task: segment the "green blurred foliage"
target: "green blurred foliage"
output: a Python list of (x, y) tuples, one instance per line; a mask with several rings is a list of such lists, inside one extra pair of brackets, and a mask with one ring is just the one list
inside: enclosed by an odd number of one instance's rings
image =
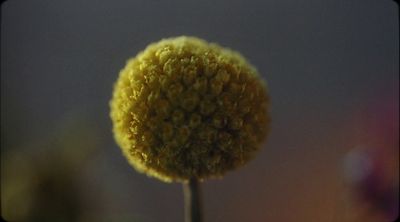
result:
[(74, 114), (69, 116), (57, 126), (55, 130), (48, 135), (36, 141), (27, 142), (20, 147), (15, 147), (7, 149), (2, 153), (1, 182), (1, 209), (2, 217), (8, 221), (39, 221), (44, 222), (49, 221), (79, 221), (83, 213), (84, 206), (87, 202), (80, 188), (79, 179), (81, 175), (81, 171), (85, 164), (96, 152), (96, 148), (101, 141), (96, 130), (88, 120), (88, 118), (78, 114)]

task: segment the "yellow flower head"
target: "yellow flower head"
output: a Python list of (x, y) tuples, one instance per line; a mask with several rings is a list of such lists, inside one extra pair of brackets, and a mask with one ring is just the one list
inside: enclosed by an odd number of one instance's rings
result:
[(198, 38), (181, 36), (183, 37), (164, 39), (159, 42), (151, 44), (134, 58), (129, 60), (124, 68), (120, 72), (119, 77), (114, 87), (113, 97), (110, 103), (114, 136), (129, 162), (139, 171), (167, 182), (172, 181), (183, 181), (193, 178), (202, 179), (221, 176), (227, 171), (245, 164), (260, 147), (267, 134), (269, 125), (269, 99), (265, 85), (254, 68), (238, 53), (213, 43), (208, 43)]

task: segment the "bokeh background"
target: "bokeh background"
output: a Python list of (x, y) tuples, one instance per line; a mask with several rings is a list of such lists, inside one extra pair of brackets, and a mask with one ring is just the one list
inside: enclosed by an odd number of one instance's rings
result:
[(221, 180), (211, 180), (204, 183), (205, 220), (210, 222), (229, 221), (233, 222), (290, 221), (307, 222), (388, 221), (397, 215), (399, 174), (399, 50), (398, 10), (395, 2), (390, 0), (337, 0), (201, 1), (91, 0), (79, 1), (45, 0), (10, 0), (2, 5), (1, 48), (1, 216), (8, 221), (105, 221), (172, 222), (183, 221), (183, 197), (180, 184), (166, 184), (137, 173), (130, 167), (113, 140), (108, 106), (114, 81), (128, 58), (134, 56), (148, 44), (165, 37), (184, 35), (193, 35), (238, 50), (256, 66), (269, 85), (272, 102), (272, 130), (268, 140), (258, 156), (246, 166), (228, 174)]

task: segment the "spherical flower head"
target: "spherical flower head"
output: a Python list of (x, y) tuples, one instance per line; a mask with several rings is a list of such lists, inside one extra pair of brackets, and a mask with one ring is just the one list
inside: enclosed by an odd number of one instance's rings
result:
[(181, 37), (164, 39), (159, 42), (151, 44), (134, 58), (129, 60), (124, 68), (120, 72), (119, 77), (114, 86), (113, 96), (110, 103), (114, 137), (128, 160), (137, 170), (164, 181), (185, 181), (191, 178), (203, 179), (221, 176), (229, 170), (234, 169), (247, 163), (260, 148), (267, 135), (269, 124), (269, 98), (265, 84), (260, 78), (255, 68), (248, 63), (239, 53), (212, 43), (193, 37)]

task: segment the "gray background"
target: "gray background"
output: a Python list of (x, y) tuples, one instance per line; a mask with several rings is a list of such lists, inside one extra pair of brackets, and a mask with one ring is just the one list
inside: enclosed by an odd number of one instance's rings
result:
[(148, 44), (165, 37), (184, 35), (193, 35), (238, 50), (254, 64), (269, 85), (272, 101), (272, 130), (268, 141), (255, 160), (239, 170), (227, 174), (223, 180), (207, 181), (204, 186), (206, 221), (330, 221), (336, 214), (345, 214), (337, 210), (342, 193), (340, 164), (344, 154), (360, 142), (353, 138), (353, 132), (363, 133), (363, 126), (352, 121), (359, 113), (385, 98), (398, 112), (399, 57), (397, 8), (392, 0), (285, 0), (255, 1), (128, 1), (92, 0), (78, 1), (39, 0), (31, 1), (9, 0), (2, 7), (1, 62), (1, 111), (2, 155), (54, 132), (60, 121), (75, 112), (88, 117), (88, 124), (97, 129), (98, 151), (83, 169), (82, 189), (104, 197), (108, 200), (97, 207), (88, 207), (87, 212), (103, 218), (118, 218), (123, 214), (141, 221), (182, 221), (182, 197), (180, 184), (165, 184), (137, 173), (126, 163), (112, 137), (108, 103), (111, 96), (113, 82), (128, 58), (134, 56)]

